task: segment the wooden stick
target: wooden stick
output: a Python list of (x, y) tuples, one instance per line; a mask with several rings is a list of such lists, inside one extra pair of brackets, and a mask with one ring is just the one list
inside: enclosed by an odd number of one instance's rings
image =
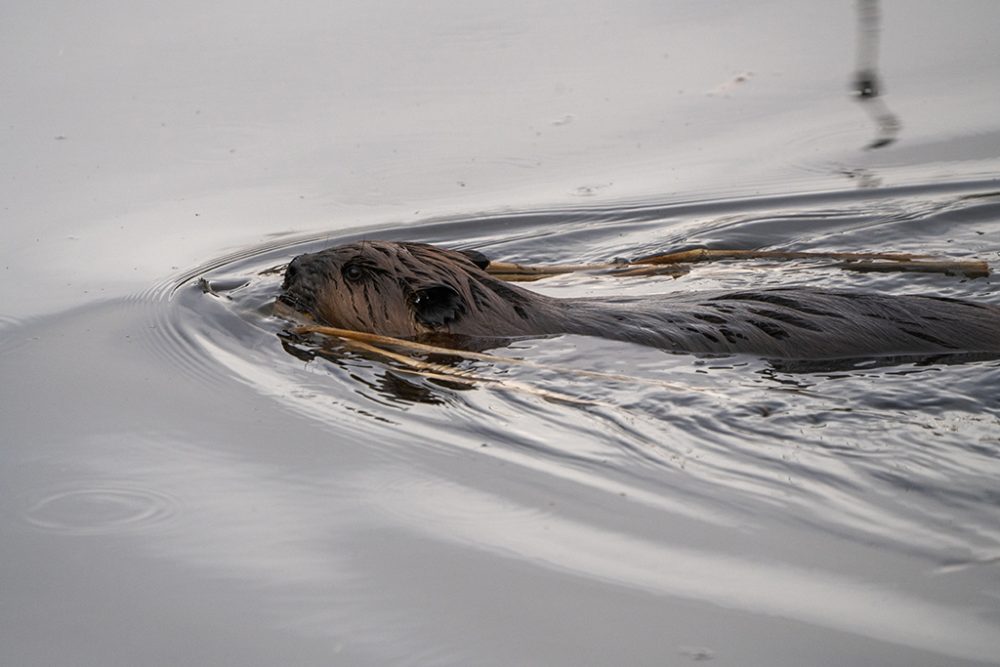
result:
[(976, 278), (987, 277), (991, 274), (987, 262), (980, 260), (968, 260), (966, 261), (919, 261), (899, 263), (892, 263), (872, 261), (846, 262), (838, 266), (842, 269), (861, 272), (916, 272), (939, 273), (950, 275), (962, 275), (969, 278)]
[[(723, 396), (712, 391), (654, 379), (644, 378), (535, 363), (524, 359), (442, 347), (401, 339), (362, 332), (318, 325), (305, 325), (292, 328), (292, 333), (301, 335), (308, 334), (317, 334), (339, 338), (352, 342), (368, 344), (379, 350), (378, 346), (392, 346), (417, 352), (461, 357), (465, 359), (504, 364), (520, 365), (574, 375), (622, 382), (654, 385), (677, 391), (689, 392), (693, 391)], [(436, 363), (433, 371), (438, 372), (449, 367)], [(395, 354), (387, 351), (378, 353), (397, 360)]]
[(506, 389), (518, 391), (547, 399), (581, 405), (610, 405), (598, 401), (576, 397), (535, 387), (507, 379), (498, 379), (479, 376), (468, 370), (456, 369), (440, 364), (425, 362), (403, 355), (357, 340), (348, 339), (344, 341), (348, 346), (391, 359), (408, 367), (395, 369), (402, 372), (408, 372), (427, 378), (470, 385), (485, 383)]
[(807, 259), (842, 260), (882, 260), (900, 262), (907, 262), (920, 259), (931, 259), (933, 256), (904, 253), (870, 253), (836, 252), (791, 251), (755, 250), (697, 249), (652, 255), (633, 260), (632, 264), (668, 264), (675, 263), (713, 261), (731, 259), (775, 259), (784, 260)]
[(492, 274), (530, 275), (541, 274), (545, 276), (568, 273), (598, 270), (610, 269), (627, 263), (564, 264), (544, 265), (529, 265), (517, 263), (490, 261), (486, 270)]
[(502, 279), (512, 281), (530, 281), (551, 276), (584, 271), (600, 271), (620, 276), (652, 275), (659, 272), (649, 267), (676, 267), (679, 272), (686, 271), (679, 265), (724, 260), (822, 260), (839, 262), (836, 266), (845, 270), (886, 272), (891, 271), (929, 272), (978, 278), (991, 275), (988, 264), (981, 260), (943, 260), (929, 255), (905, 253), (875, 253), (707, 249), (701, 248), (646, 256), (628, 262), (581, 264), (532, 265), (503, 262), (491, 262), (485, 270)]

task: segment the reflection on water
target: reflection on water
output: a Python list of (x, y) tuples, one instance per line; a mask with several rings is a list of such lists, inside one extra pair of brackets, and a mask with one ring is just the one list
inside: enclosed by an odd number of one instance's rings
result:
[[(262, 315), (281, 282), (272, 268), (295, 255), (351, 239), (347, 235), (268, 248), (215, 267), (205, 274), (212, 285), (233, 285), (229, 292), (201, 294), (188, 283), (179, 287), (175, 324), (213, 340), (213, 359), (239, 359), (229, 371), (271, 393), (270, 387), (309, 380), (313, 389), (304, 403), (297, 395), (281, 397), (292, 409), (335, 425), (345, 412), (394, 427), (380, 436), (388, 447), (405, 432), (421, 432), (426, 446), (489, 447), (492, 454), (507, 448), (539, 464), (584, 466), (591, 477), (651, 470), (684, 472), (687, 493), (713, 498), (715, 502), (779, 504), (790, 520), (811, 522), (819, 529), (944, 561), (961, 551), (981, 556), (1000, 546), (1000, 537), (988, 507), (976, 503), (991, 494), (1000, 410), (994, 387), (1000, 383), (1000, 362), (985, 356), (908, 357), (817, 362), (773, 362), (745, 357), (711, 358), (669, 354), (632, 345), (575, 337), (518, 341), (497, 352), (533, 362), (527, 365), (455, 360), (455, 368), (485, 381), (480, 387), (422, 376), (383, 358), (278, 336), (287, 323)], [(662, 230), (677, 228), (684, 238), (733, 248), (772, 241), (787, 249), (947, 251), (959, 257), (984, 252), (983, 238), (997, 239), (1000, 200), (988, 190), (970, 196), (961, 191), (901, 200), (890, 193), (861, 207), (826, 196), (771, 204), (759, 213), (713, 215), (714, 203), (687, 208), (678, 216), (671, 207), (573, 212), (492, 221), (505, 233), (483, 238), (481, 220), (462, 220), (406, 230), (408, 239), (488, 249), (492, 257), (523, 259), (537, 254), (556, 262), (638, 254), (621, 239), (661, 236), (638, 246), (640, 251), (662, 250)], [(969, 280), (945, 275), (851, 275), (823, 265), (724, 263), (698, 266), (681, 278), (608, 279), (595, 276), (562, 276), (531, 287), (558, 296), (640, 293), (754, 285), (812, 285), (896, 292), (920, 292), (998, 302), (1000, 297), (988, 279)], [(895, 496), (903, 479), (909, 496), (902, 504)], [(943, 487), (936, 476), (947, 467), (951, 476)], [(914, 229), (921, 229), (919, 246), (910, 245)], [(603, 376), (576, 374), (574, 370), (604, 372)], [(596, 213), (600, 224), (580, 224)]]
[(723, 606), (796, 619), (888, 641), (972, 659), (992, 659), (1000, 644), (994, 636), (995, 625), (960, 607), (939, 606), (857, 578), (840, 576), (814, 568), (801, 569), (785, 564), (759, 562), (744, 558), (659, 544), (562, 518), (555, 514), (548, 516), (503, 499), (443, 481), (419, 489), (399, 481), (366, 480), (358, 486), (373, 490), (370, 500), (397, 515), (405, 529), (431, 533), (436, 538), (493, 551), (563, 572), (568, 572), (650, 593), (711, 601)]
[(880, 5), (880, 0), (857, 0), (855, 5), (858, 16), (858, 33), (856, 49), (857, 53), (855, 78), (853, 84), (855, 93), (859, 102), (875, 123), (877, 132), (876, 138), (866, 147), (869, 149), (883, 148), (895, 142), (901, 128), (901, 123), (898, 117), (890, 111), (882, 96), (882, 84), (878, 64), (878, 55), (882, 17)]

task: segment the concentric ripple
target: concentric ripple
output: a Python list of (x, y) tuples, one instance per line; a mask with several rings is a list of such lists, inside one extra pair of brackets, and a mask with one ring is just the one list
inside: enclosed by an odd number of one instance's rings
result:
[(52, 533), (81, 536), (123, 534), (147, 530), (170, 522), (178, 513), (178, 503), (176, 499), (162, 492), (109, 481), (103, 484), (74, 487), (50, 491), (30, 501), (23, 515), (24, 520), (35, 528)]

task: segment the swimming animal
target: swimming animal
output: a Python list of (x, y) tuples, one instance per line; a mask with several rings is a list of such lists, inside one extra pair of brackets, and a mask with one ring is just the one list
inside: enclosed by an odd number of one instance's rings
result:
[(578, 334), (634, 342), (677, 352), (717, 354), (746, 353), (781, 359), (836, 359), (891, 355), (930, 355), (956, 353), (1000, 353), (1000, 307), (938, 296), (877, 294), (858, 291), (803, 288), (751, 288), (734, 291), (694, 291), (636, 298), (554, 298), (502, 281), (484, 271), (490, 260), (475, 251), (456, 251), (425, 244), (365, 240), (295, 257), (287, 267), (278, 301), (320, 324), (402, 338), (415, 338), (432, 333), (491, 338)]

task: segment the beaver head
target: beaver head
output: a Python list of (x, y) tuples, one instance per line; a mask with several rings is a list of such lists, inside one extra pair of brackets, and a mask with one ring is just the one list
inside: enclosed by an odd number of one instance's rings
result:
[(512, 336), (532, 332), (526, 308), (530, 302), (543, 297), (495, 279), (483, 270), (490, 261), (478, 253), (453, 251), (424, 244), (375, 241), (364, 241), (297, 256), (287, 266), (279, 302), (322, 323), (336, 327), (397, 337), (411, 337), (427, 333), (450, 333), (474, 336)]

